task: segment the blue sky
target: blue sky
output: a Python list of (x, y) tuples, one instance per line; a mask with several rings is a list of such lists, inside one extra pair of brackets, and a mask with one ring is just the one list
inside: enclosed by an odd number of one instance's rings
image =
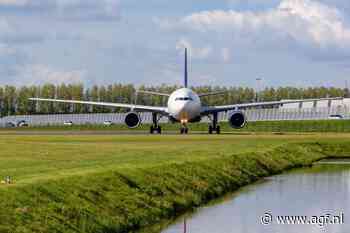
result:
[(254, 88), (256, 78), (262, 78), (264, 86), (292, 85), (297, 87), (318, 85), (335, 86), (344, 86), (345, 80), (350, 80), (350, 2), (346, 0), (183, 0), (151, 0), (147, 1), (131, 0), (0, 0), (0, 85), (11, 84), (16, 85), (52, 83), (68, 83), (81, 82), (87, 85), (118, 83), (132, 83), (137, 85), (182, 84), (183, 68), (183, 47), (189, 47), (191, 56), (190, 65), (190, 85), (250, 86)]

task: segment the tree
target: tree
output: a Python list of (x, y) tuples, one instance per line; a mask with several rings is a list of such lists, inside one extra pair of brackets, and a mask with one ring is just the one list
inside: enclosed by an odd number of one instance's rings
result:
[(27, 87), (23, 86), (18, 90), (17, 99), (17, 109), (16, 114), (24, 115), (29, 114), (30, 114), (29, 109), (29, 102), (28, 98), (30, 98), (29, 91), (29, 90)]
[(4, 89), (4, 115), (14, 115), (16, 112), (16, 99), (17, 101), (16, 94), (16, 89), (14, 86), (10, 86), (6, 85)]
[[(69, 90), (71, 98), (71, 99), (76, 100), (83, 100), (84, 98), (84, 89), (83, 84), (71, 84), (73, 85), (69, 85)], [(72, 105), (73, 107), (73, 112), (76, 113), (83, 113), (84, 111), (84, 107), (82, 105), (78, 104), (74, 105)]]
[(4, 90), (1, 86), (0, 88), (0, 117), (2, 117), (6, 115), (5, 113), (4, 104), (5, 104), (4, 101)]
[[(40, 89), (40, 95), (42, 98), (55, 99), (56, 95), (56, 87), (52, 84), (44, 84)], [(56, 113), (57, 108), (55, 108), (55, 103), (51, 102), (40, 102), (40, 112), (44, 114), (49, 114)]]
[[(28, 98), (33, 97), (56, 98), (69, 100), (73, 99), (78, 100), (129, 103), (135, 103), (135, 87), (132, 85), (115, 84), (106, 86), (101, 86), (95, 85), (89, 88), (85, 88), (83, 84), (72, 84), (68, 85), (62, 84), (56, 86), (52, 84), (46, 84), (42, 86), (24, 86), (17, 88), (9, 85), (0, 87), (0, 116), (19, 114), (35, 114), (42, 113), (46, 114), (57, 113), (82, 113), (121, 112), (125, 112), (126, 109), (115, 108), (111, 109), (98, 106), (82, 105), (29, 101)], [(267, 87), (260, 94), (260, 100), (265, 101), (270, 101), (286, 99), (298, 99), (332, 97), (341, 97), (349, 95), (349, 90), (345, 88), (328, 87), (310, 87), (306, 88), (284, 87), (272, 88)], [(200, 86), (193, 89), (199, 94), (204, 93), (225, 91), (226, 93), (222, 95), (204, 97), (200, 99), (204, 105), (224, 105), (251, 102), (255, 99), (256, 94), (253, 88), (243, 87)], [(155, 95), (148, 95), (138, 94), (137, 104), (164, 106), (167, 102), (167, 98)], [(171, 85), (161, 85), (159, 86), (141, 86), (139, 90), (146, 90), (164, 93), (170, 93), (179, 88), (179, 86)]]

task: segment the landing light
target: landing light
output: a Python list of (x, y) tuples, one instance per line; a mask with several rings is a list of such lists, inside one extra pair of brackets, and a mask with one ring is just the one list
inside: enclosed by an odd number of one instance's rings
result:
[(181, 119), (181, 123), (184, 124), (184, 123), (188, 123), (188, 119)]

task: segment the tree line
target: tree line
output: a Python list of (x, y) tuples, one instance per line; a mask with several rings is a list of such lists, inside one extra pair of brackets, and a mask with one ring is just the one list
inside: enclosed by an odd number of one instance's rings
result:
[[(29, 101), (28, 98), (35, 97), (64, 99), (69, 100), (100, 101), (105, 102), (134, 103), (146, 105), (165, 106), (167, 101), (166, 97), (153, 95), (149, 95), (140, 93), (136, 95), (136, 89), (134, 85), (129, 85), (117, 84), (86, 87), (82, 84), (63, 84), (59, 85), (47, 84), (37, 86), (25, 86), (19, 87), (7, 85), (5, 86), (0, 86), (0, 116), (32, 114), (44, 114), (93, 113), (109, 113), (125, 111), (123, 109), (94, 106), (78, 105), (58, 103), (40, 102)], [(205, 93), (227, 91), (223, 95), (205, 97), (202, 99), (204, 105), (222, 105), (251, 102), (256, 101), (271, 101), (285, 99), (320, 98), (329, 97), (350, 97), (348, 88), (324, 87), (312, 87), (306, 88), (284, 87), (268, 87), (258, 92), (254, 88), (242, 87), (199, 86), (192, 88), (198, 93)], [(138, 90), (145, 90), (166, 93), (170, 93), (180, 87), (178, 86), (161, 85), (148, 87), (144, 86), (139, 87)]]

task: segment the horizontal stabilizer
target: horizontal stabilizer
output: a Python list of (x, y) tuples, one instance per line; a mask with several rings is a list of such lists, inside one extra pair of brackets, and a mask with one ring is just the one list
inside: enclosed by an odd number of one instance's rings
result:
[(226, 94), (229, 92), (227, 91), (222, 91), (220, 92), (215, 92), (207, 93), (199, 94), (199, 97), (203, 97), (217, 95), (221, 95)]
[(171, 94), (163, 93), (156, 92), (150, 91), (138, 90), (137, 93), (145, 94), (156, 95), (161, 96), (165, 96), (169, 97), (170, 95)]

